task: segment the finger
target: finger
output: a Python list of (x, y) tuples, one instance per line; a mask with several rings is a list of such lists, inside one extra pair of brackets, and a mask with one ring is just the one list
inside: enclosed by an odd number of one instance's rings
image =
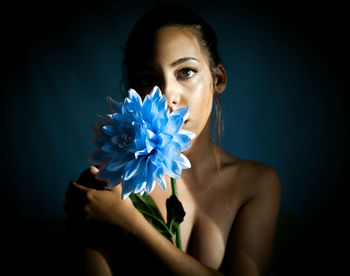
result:
[(91, 189), (89, 188), (88, 188), (77, 183), (73, 181), (71, 183), (76, 187), (81, 190), (87, 191)]
[(90, 166), (90, 172), (94, 175), (95, 175), (100, 171), (94, 166)]

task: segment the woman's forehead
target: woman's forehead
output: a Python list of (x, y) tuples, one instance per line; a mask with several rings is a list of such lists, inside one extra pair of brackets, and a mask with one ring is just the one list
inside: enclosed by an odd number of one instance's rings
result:
[(190, 60), (196, 60), (200, 62), (206, 62), (206, 56), (204, 52), (199, 43), (197, 31), (194, 28), (188, 27), (168, 26), (160, 29), (156, 32), (153, 47), (153, 51), (151, 60), (155, 62), (159, 62), (164, 63), (169, 65), (180, 59), (185, 57), (189, 57), (194, 58)]

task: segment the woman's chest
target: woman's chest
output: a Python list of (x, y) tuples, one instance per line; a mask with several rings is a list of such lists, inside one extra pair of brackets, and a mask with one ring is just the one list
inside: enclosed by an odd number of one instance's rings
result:
[(228, 205), (223, 199), (214, 197), (206, 201), (208, 202), (195, 205), (193, 215), (191, 212), (180, 227), (184, 237), (183, 242), (183, 247), (186, 251), (189, 254), (202, 263), (210, 266), (214, 268), (219, 268), (223, 260), (225, 253), (227, 243), (234, 220), (239, 208), (239, 203), (236, 204), (232, 203)]
[[(224, 189), (210, 189), (197, 192), (187, 190), (182, 183), (178, 180), (178, 196), (183, 206), (186, 213), (184, 220), (180, 225), (182, 249), (189, 254), (201, 262), (212, 267), (218, 268), (220, 266), (224, 256), (227, 242), (234, 219), (241, 204), (242, 195), (238, 190), (232, 193)], [(165, 201), (171, 194), (171, 189), (166, 191), (156, 191), (151, 195), (164, 219), (167, 217), (166, 212)]]
[(245, 192), (237, 185), (232, 184), (230, 188), (214, 186), (220, 184), (216, 184), (207, 188), (197, 192), (185, 191), (179, 195), (184, 207), (186, 213), (184, 221), (181, 225), (182, 245), (183, 250), (195, 258), (200, 262), (215, 268), (219, 268), (224, 258), (226, 247), (234, 220), (245, 197)]

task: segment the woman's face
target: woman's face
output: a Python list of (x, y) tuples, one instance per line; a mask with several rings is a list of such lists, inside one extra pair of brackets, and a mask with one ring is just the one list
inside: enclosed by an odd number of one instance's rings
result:
[(133, 79), (136, 80), (133, 84), (133, 88), (144, 97), (155, 85), (159, 86), (162, 92), (167, 98), (170, 111), (171, 111), (190, 105), (190, 112), (183, 128), (190, 130), (199, 135), (204, 128), (210, 116), (212, 106), (213, 94), (212, 85), (213, 81), (208, 58), (201, 48), (198, 41), (195, 29), (183, 27), (168, 26), (160, 29), (156, 33), (153, 49), (153, 52), (150, 56), (150, 61), (140, 67), (133, 75)]

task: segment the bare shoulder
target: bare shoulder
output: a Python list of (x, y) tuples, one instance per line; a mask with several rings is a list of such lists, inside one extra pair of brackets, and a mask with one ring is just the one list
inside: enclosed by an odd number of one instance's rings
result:
[(281, 197), (281, 188), (280, 179), (276, 170), (265, 164), (253, 161), (237, 158), (225, 152), (222, 156), (224, 171), (226, 171), (229, 181), (228, 187), (231, 201), (239, 200), (239, 207), (232, 222), (232, 226), (226, 252), (227, 257), (224, 264), (229, 275), (234, 274), (245, 275), (247, 269), (254, 269), (258, 273), (264, 276), (268, 269), (271, 261), (273, 250), (275, 228), (277, 221), (279, 212)]
[(254, 196), (262, 195), (274, 197), (279, 200), (281, 192), (281, 187), (280, 178), (276, 170), (269, 165), (254, 161), (239, 158), (232, 155), (222, 150), (221, 151), (222, 161), (224, 170), (228, 171), (228, 174), (231, 175), (232, 179), (237, 183), (245, 190), (247, 198), (256, 197)]
[(277, 171), (268, 165), (262, 163), (244, 159), (240, 159), (239, 164), (241, 175), (242, 180), (247, 181), (251, 185), (253, 189), (265, 189), (267, 188), (280, 190), (280, 179)]

